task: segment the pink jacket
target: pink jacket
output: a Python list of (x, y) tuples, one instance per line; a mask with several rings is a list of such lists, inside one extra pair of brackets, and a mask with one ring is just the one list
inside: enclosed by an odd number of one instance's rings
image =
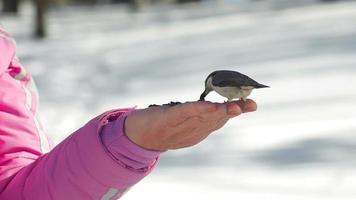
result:
[(30, 74), (21, 65), (15, 55), (15, 44), (12, 38), (6, 33), (0, 30), (0, 200), (76, 200), (87, 199), (110, 200), (119, 198), (128, 189), (147, 175), (158, 162), (159, 152), (145, 150), (131, 142), (124, 133), (124, 120), (132, 109), (120, 109), (107, 112), (93, 119), (50, 151), (51, 146), (38, 120), (37, 114), (38, 96)]

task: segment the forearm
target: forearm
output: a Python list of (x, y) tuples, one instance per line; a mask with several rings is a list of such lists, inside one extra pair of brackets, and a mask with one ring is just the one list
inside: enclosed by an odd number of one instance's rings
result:
[[(21, 200), (25, 196), (27, 200), (48, 199), (102, 199), (106, 195), (111, 195), (116, 198), (120, 197), (127, 189), (138, 182), (148, 174), (157, 162), (158, 156), (158, 152), (149, 153), (140, 158), (138, 151), (130, 152), (134, 149), (140, 149), (132, 144), (126, 144), (130, 141), (122, 142), (117, 142), (124, 145), (125, 147), (116, 148), (116, 139), (107, 148), (102, 144), (101, 135), (104, 131), (109, 138), (113, 137), (125, 140), (124, 135), (122, 131), (110, 126), (111, 122), (117, 122), (118, 126), (123, 123), (122, 113), (128, 110), (107, 112), (101, 116), (94, 119), (71, 135), (65, 140), (57, 146), (49, 153), (44, 155), (33, 163), (25, 167), (14, 177), (0, 196), (1, 199)], [(122, 137), (110, 136), (114, 132), (118, 133)], [(132, 156), (132, 158), (122, 159), (126, 156)], [(116, 151), (122, 149), (121, 153)]]

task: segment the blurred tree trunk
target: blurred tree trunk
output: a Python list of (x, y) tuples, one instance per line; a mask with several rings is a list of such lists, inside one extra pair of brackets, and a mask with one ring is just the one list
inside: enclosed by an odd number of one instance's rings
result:
[(129, 0), (129, 2), (130, 6), (133, 11), (137, 11), (141, 10), (145, 3), (148, 3), (144, 1), (146, 0)]
[(10, 13), (16, 13), (14, 14), (18, 13), (19, 7), (19, 0), (2, 0), (3, 12)]
[(130, 3), (131, 0), (110, 0), (110, 2), (115, 3)]
[(35, 22), (35, 36), (39, 38), (43, 38), (45, 37), (47, 32), (46, 29), (45, 15), (47, 7), (47, 0), (34, 0), (35, 2), (36, 11)]

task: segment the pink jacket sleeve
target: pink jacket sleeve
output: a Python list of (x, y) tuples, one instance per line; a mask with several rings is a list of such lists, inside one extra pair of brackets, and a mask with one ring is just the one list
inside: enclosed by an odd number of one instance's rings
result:
[[(87, 199), (110, 200), (117, 199), (133, 185), (149, 174), (158, 161), (159, 152), (145, 150), (131, 142), (124, 133), (124, 121), (131, 109), (120, 109), (107, 112), (93, 119), (81, 128), (72, 134), (48, 153), (44, 153), (42, 149), (43, 143), (40, 135), (41, 127), (36, 123), (37, 99), (33, 90), (27, 88), (31, 78), (19, 64), (14, 55), (14, 45), (6, 38), (2, 38), (0, 33), (0, 200), (42, 200)], [(25, 97), (33, 97), (30, 101)]]
[[(117, 160), (116, 157), (111, 155), (101, 141), (100, 135), (104, 127), (111, 121), (116, 121), (121, 128), (125, 117), (124, 110), (119, 110), (106, 113), (92, 120), (57, 146), (49, 153), (42, 156), (34, 162), (20, 170), (15, 176), (0, 196), (1, 199), (22, 200), (38, 200), (89, 199), (117, 199), (132, 186), (146, 176), (152, 169), (157, 162), (158, 156), (158, 152), (152, 152), (142, 149), (137, 146), (132, 148), (134, 144), (128, 144), (125, 148), (131, 149), (136, 156), (132, 156), (129, 161), (121, 160)], [(149, 160), (150, 164), (145, 167), (140, 167), (134, 170), (134, 166)], [(125, 135), (121, 131), (118, 135)], [(124, 143), (130, 142), (123, 139)], [(144, 151), (140, 154), (137, 150)], [(125, 154), (129, 151), (121, 151)], [(141, 154), (142, 158), (137, 157)]]

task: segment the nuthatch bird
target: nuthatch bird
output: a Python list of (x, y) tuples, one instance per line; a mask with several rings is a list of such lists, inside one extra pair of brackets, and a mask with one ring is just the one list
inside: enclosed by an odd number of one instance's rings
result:
[(228, 103), (234, 99), (239, 98), (246, 102), (246, 97), (250, 95), (253, 89), (270, 87), (259, 83), (249, 77), (236, 71), (224, 70), (213, 71), (206, 79), (205, 82), (205, 88), (204, 92), (200, 95), (200, 101), (204, 101), (209, 92), (213, 91), (213, 90), (222, 96), (226, 97), (228, 99)]

